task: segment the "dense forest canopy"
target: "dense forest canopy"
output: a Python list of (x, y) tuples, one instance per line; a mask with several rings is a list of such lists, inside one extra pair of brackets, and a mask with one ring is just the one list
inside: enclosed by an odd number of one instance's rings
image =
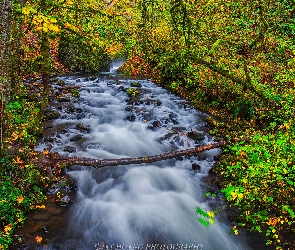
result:
[[(232, 231), (238, 235), (238, 227), (246, 227), (253, 231), (261, 232), (267, 236), (267, 244), (274, 244), (279, 249), (294, 247), (295, 219), (295, 133), (294, 117), (295, 97), (294, 93), (295, 75), (295, 0), (235, 0), (199, 0), (119, 0), (108, 1), (98, 0), (0, 0), (0, 30), (1, 34), (0, 75), (1, 102), (0, 113), (1, 138), (0, 219), (0, 249), (8, 247), (14, 229), (23, 224), (27, 212), (43, 199), (42, 189), (48, 180), (43, 176), (44, 171), (34, 163), (35, 154), (32, 148), (41, 132), (41, 126), (50, 90), (51, 76), (76, 72), (97, 72), (108, 68), (110, 60), (116, 58), (128, 59), (121, 69), (126, 74), (145, 76), (187, 98), (195, 107), (212, 113), (222, 121), (208, 120), (212, 126), (212, 134), (229, 140), (245, 137), (249, 138), (249, 142), (241, 141), (225, 147), (223, 158), (216, 170), (222, 176), (221, 187), (227, 201), (240, 209), (237, 226)], [(39, 92), (30, 94), (28, 86), (39, 88)]]

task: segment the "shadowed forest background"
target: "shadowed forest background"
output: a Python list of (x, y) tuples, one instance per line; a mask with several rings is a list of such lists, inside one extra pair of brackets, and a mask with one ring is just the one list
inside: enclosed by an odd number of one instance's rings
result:
[(143, 76), (187, 99), (195, 108), (213, 114), (207, 120), (213, 136), (229, 141), (238, 141), (223, 146), (223, 156), (215, 170), (220, 177), (220, 187), (228, 204), (239, 208), (238, 225), (233, 227), (233, 233), (238, 234), (240, 226), (261, 233), (267, 237), (266, 244), (279, 249), (294, 249), (295, 245), (295, 133), (294, 117), (295, 97), (294, 93), (295, 75), (295, 0), (235, 0), (199, 0), (132, 0), (109, 1), (97, 0), (30, 0), (0, 0), (0, 49), (0, 89), (1, 93), (0, 120), (1, 159), (0, 164), (0, 249), (7, 249), (12, 240), (14, 230), (23, 225), (27, 213), (45, 199), (44, 191), (51, 181), (46, 177), (46, 166), (41, 167), (38, 163), (39, 154), (34, 151), (35, 142), (42, 134), (42, 126), (53, 77), (77, 72), (92, 73), (107, 70), (112, 59), (127, 59), (120, 71), (127, 75)]

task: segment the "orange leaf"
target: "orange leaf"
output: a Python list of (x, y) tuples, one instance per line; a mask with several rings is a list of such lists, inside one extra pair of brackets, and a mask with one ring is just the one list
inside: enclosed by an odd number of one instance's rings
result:
[(16, 159), (14, 160), (14, 164), (23, 164), (24, 163), (20, 158), (19, 156), (16, 156)]
[(42, 237), (40, 236), (36, 236), (35, 239), (36, 243), (41, 243), (42, 241)]
[(22, 203), (24, 199), (22, 196), (19, 196), (17, 199), (18, 203)]

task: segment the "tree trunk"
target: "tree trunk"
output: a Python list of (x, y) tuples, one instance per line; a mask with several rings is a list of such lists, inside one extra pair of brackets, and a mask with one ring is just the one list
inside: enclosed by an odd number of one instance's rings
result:
[(20, 79), (19, 75), (20, 71), (20, 65), (21, 63), (20, 58), (21, 50), (20, 52), (21, 44), (21, 40), (23, 36), (22, 29), (23, 20), (20, 13), (18, 8), (22, 8), (25, 4), (25, 0), (14, 0), (14, 4), (20, 7), (17, 7), (13, 6), (11, 14), (12, 15), (11, 20), (11, 28), (10, 49), (10, 60), (9, 71), (11, 83), (10, 86), (10, 92), (11, 94), (15, 94), (19, 93), (20, 89), (19, 88)]
[(199, 147), (182, 150), (171, 152), (167, 152), (162, 154), (151, 156), (147, 156), (135, 158), (108, 159), (102, 159), (104, 160), (86, 158), (70, 157), (59, 156), (57, 153), (52, 154), (49, 158), (52, 162), (51, 163), (55, 162), (60, 164), (64, 164), (69, 167), (73, 165), (79, 165), (88, 166), (96, 168), (99, 168), (107, 166), (128, 165), (133, 164), (150, 163), (179, 157), (187, 155), (190, 156), (195, 155), (203, 151), (204, 151), (223, 146), (228, 143), (222, 140), (221, 142), (205, 145)]
[(10, 42), (11, 22), (11, 12), (12, 4), (10, 0), (0, 0), (0, 157), (5, 151), (5, 143), (4, 143), (6, 135), (7, 119), (5, 119), (5, 115), (4, 111), (6, 105), (9, 100), (9, 88), (10, 84), (9, 73), (9, 46)]

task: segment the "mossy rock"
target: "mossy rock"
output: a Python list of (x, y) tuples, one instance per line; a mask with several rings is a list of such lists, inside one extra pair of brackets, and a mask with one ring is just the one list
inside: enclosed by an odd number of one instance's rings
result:
[(223, 122), (219, 122), (213, 118), (209, 116), (206, 118), (206, 121), (210, 127), (215, 128), (226, 128), (226, 126)]
[(142, 86), (140, 83), (136, 82), (131, 82), (130, 86), (132, 87), (141, 88)]
[(127, 96), (134, 97), (139, 96), (140, 92), (135, 88), (130, 88), (125, 92), (129, 95)]
[(62, 80), (57, 80), (55, 83), (56, 85), (63, 86), (65, 85), (65, 82)]
[(205, 138), (206, 137), (202, 134), (197, 132), (191, 131), (192, 132), (188, 132), (187, 135), (188, 137), (196, 142), (199, 142), (204, 140)]
[(52, 119), (56, 119), (60, 117), (60, 113), (56, 111), (52, 110), (46, 110), (44, 116), (44, 118), (49, 120)]
[(70, 92), (72, 96), (72, 97), (77, 98), (81, 97), (80, 96), (79, 90), (77, 89), (71, 89)]

